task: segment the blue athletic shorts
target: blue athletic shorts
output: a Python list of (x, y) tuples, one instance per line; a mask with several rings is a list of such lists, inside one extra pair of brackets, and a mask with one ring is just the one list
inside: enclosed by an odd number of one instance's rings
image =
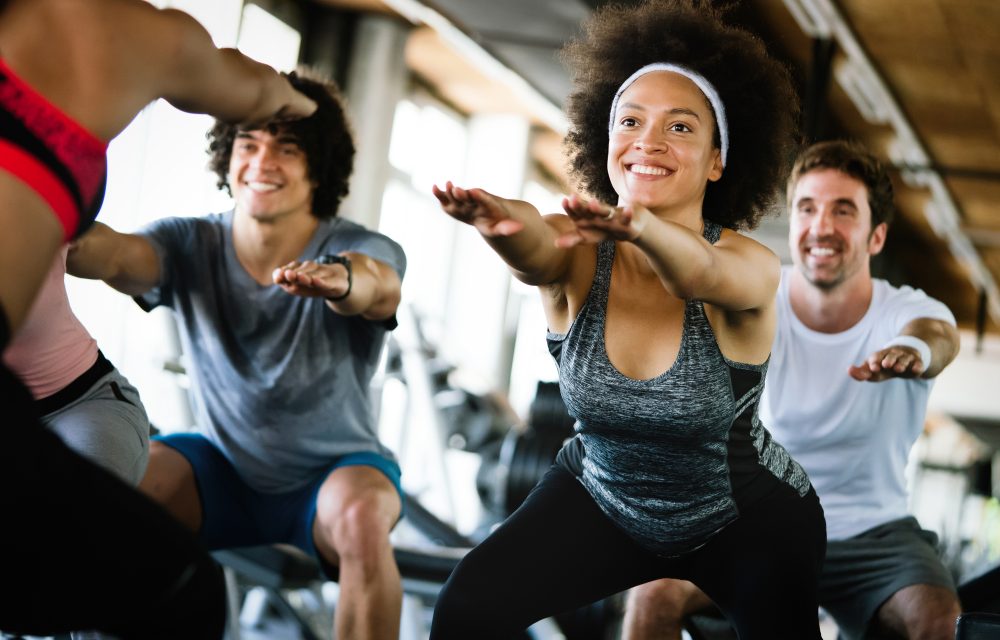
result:
[(333, 470), (343, 466), (363, 465), (377, 468), (393, 483), (402, 500), (403, 494), (400, 482), (400, 469), (397, 463), (373, 452), (361, 452), (348, 454), (334, 460), (332, 464), (303, 487), (288, 492), (273, 494), (259, 492), (247, 485), (230, 461), (202, 434), (182, 433), (155, 438), (182, 454), (193, 467), (202, 507), (202, 524), (199, 537), (209, 550), (280, 543), (291, 544), (318, 559), (312, 536), (313, 526), (316, 515), (318, 493), (323, 483)]

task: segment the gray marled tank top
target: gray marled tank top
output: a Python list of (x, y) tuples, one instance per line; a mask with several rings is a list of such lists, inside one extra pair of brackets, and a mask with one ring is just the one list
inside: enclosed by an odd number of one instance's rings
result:
[[(628, 378), (615, 369), (608, 358), (604, 342), (607, 299), (616, 244), (610, 241), (599, 244), (596, 273), (587, 299), (567, 334), (547, 334), (548, 345), (558, 365), (562, 396), (571, 415), (576, 419), (576, 436), (565, 445), (557, 462), (578, 476), (593, 499), (614, 522), (644, 547), (661, 556), (674, 556), (697, 548), (782, 483), (790, 485), (801, 495), (808, 493), (809, 481), (804, 471), (771, 437), (758, 420), (757, 411), (767, 366), (733, 362), (723, 357), (700, 301), (687, 301), (679, 352), (672, 367), (649, 381)], [(706, 221), (704, 237), (714, 245), (721, 235), (721, 226)]]

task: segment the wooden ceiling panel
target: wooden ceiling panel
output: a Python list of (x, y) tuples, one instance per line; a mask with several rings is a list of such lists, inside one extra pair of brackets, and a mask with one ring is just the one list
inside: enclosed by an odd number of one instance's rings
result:
[[(925, 137), (928, 149), (936, 164), (946, 174), (950, 172), (974, 171), (995, 172), (1000, 168), (1000, 144), (975, 133), (963, 134), (945, 130)], [(994, 179), (1000, 179), (999, 173)]]
[(476, 67), (453, 50), (435, 31), (428, 27), (416, 27), (411, 33), (406, 44), (405, 55), (408, 67), (437, 90), (440, 95), (466, 113), (515, 113), (524, 115), (538, 124), (538, 118), (531, 108), (520, 101), (507, 88), (487, 77)]
[(1000, 229), (1000, 175), (995, 179), (986, 179), (951, 177), (946, 180), (948, 187), (963, 202), (963, 223), (976, 227)]
[(866, 50), (878, 60), (908, 59), (915, 62), (954, 66), (959, 62), (958, 53), (939, 0), (838, 0), (843, 12)]
[[(906, 226), (912, 227), (912, 233), (918, 236), (922, 242), (928, 245), (943, 243), (923, 213), (927, 204), (930, 200), (930, 195), (928, 191), (923, 189), (913, 189), (905, 186), (896, 178), (893, 182), (895, 196), (894, 200), (897, 210), (897, 221), (902, 217)], [(894, 223), (892, 234), (901, 226)], [(938, 248), (943, 250), (943, 246)]]
[(882, 69), (895, 92), (903, 95), (921, 106), (928, 102), (933, 106), (950, 106), (954, 108), (983, 109), (986, 102), (979, 88), (978, 78), (971, 70), (960, 68), (951, 68), (903, 59), (885, 59)]
[(936, 0), (954, 37), (954, 42), (961, 48), (967, 51), (985, 49), (1000, 52), (1000, 40), (996, 39), (1000, 31), (1000, 4), (995, 0)]
[(903, 62), (887, 64), (885, 74), (895, 93), (900, 97), (907, 115), (927, 145), (937, 164), (949, 168), (1000, 169), (1000, 136), (996, 125), (1000, 120), (988, 96), (980, 89), (981, 79), (969, 71), (930, 67)]
[(983, 250), (982, 254), (984, 261), (991, 270), (996, 273), (1000, 272), (1000, 247), (995, 248), (988, 248)]
[(985, 69), (982, 73), (982, 78), (991, 77), (995, 80), (991, 82), (987, 82), (986, 86), (982, 88), (983, 93), (991, 115), (994, 135), (1000, 138), (1000, 76), (1000, 71), (1000, 55), (993, 62), (993, 71), (988, 73)]

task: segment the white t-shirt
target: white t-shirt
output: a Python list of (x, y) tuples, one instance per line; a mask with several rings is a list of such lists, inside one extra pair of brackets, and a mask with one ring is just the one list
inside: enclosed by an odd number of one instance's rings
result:
[(905, 468), (909, 453), (923, 427), (932, 379), (893, 379), (877, 383), (856, 381), (848, 375), (848, 367), (858, 364), (899, 334), (903, 327), (915, 318), (933, 318), (956, 324), (947, 306), (910, 287), (895, 288), (884, 280), (874, 279), (871, 305), (863, 318), (847, 331), (831, 334), (816, 332), (805, 326), (790, 308), (788, 290), (792, 267), (784, 266), (778, 293), (778, 326), (759, 415), (768, 430), (806, 470), (824, 508), (829, 540), (845, 539), (873, 527), (908, 514)]

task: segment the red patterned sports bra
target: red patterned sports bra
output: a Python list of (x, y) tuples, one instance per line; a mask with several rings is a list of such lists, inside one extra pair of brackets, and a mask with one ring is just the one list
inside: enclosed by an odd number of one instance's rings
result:
[(19, 77), (0, 58), (0, 169), (13, 175), (37, 192), (49, 205), (63, 226), (65, 240), (78, 236), (91, 225), (103, 201), (107, 172), (107, 143), (99, 139), (61, 111)]

